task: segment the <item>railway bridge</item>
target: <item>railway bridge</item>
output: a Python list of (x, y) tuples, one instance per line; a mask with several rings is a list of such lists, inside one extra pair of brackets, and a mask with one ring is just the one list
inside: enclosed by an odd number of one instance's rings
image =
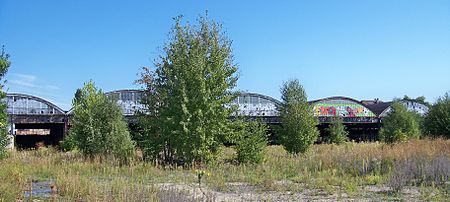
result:
[[(6, 99), (8, 116), (10, 127), (10, 133), (14, 138), (14, 144), (19, 148), (27, 148), (34, 147), (37, 143), (47, 145), (58, 145), (66, 134), (70, 126), (70, 119), (73, 114), (72, 110), (65, 111), (48, 100), (36, 96), (18, 93), (8, 93)], [(314, 115), (319, 119), (319, 123), (318, 127), (321, 132), (322, 137), (327, 135), (325, 131), (333, 117), (337, 116), (341, 117), (349, 132), (350, 138), (356, 140), (375, 140), (381, 125), (382, 118), (391, 110), (390, 105), (393, 102), (384, 102), (377, 100), (365, 100), (359, 101), (352, 98), (340, 96), (335, 96), (311, 101), (309, 103), (312, 107)], [(258, 119), (272, 126), (280, 124), (279, 109), (282, 103), (276, 99), (269, 96), (256, 93), (242, 93), (232, 102), (238, 106), (238, 111), (234, 116), (241, 116), (251, 119)], [(105, 94), (120, 106), (127, 121), (131, 124), (136, 112), (143, 109), (143, 105), (139, 103), (143, 95), (143, 91), (139, 90), (127, 89), (129, 90), (119, 90), (108, 92)], [(406, 106), (409, 110), (414, 111), (422, 115), (428, 113), (428, 106), (409, 100), (401, 100), (402, 104)]]
[(14, 138), (15, 145), (20, 148), (27, 148), (34, 147), (36, 143), (41, 143), (47, 145), (57, 145), (64, 136), (68, 129), (68, 116), (64, 110), (52, 103), (42, 98), (36, 96), (18, 93), (8, 93), (6, 98), (8, 118), (8, 121), (10, 125), (10, 133)]

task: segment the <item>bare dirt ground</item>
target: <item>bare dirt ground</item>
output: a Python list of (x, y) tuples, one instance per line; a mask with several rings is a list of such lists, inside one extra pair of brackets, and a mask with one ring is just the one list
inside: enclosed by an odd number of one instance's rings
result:
[[(345, 191), (337, 189), (333, 192), (319, 189), (299, 188), (298, 191), (267, 191), (261, 190), (257, 187), (246, 183), (228, 183), (227, 185), (228, 191), (217, 191), (206, 188), (199, 188), (198, 184), (185, 184), (162, 183), (154, 185), (161, 190), (160, 197), (161, 201), (240, 201), (378, 201), (395, 200), (416, 201), (420, 201), (420, 193), (416, 187), (409, 187), (405, 189), (400, 193), (394, 194), (389, 187), (381, 186), (371, 186), (359, 187), (351, 194), (347, 194)], [(299, 184), (298, 186), (303, 186)]]

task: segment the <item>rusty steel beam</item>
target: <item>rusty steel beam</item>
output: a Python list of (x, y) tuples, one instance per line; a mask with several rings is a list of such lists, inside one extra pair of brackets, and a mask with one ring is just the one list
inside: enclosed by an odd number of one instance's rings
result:
[(66, 118), (66, 115), (63, 114), (59, 115), (28, 115), (22, 114), (24, 115), (9, 115), (9, 121), (12, 123), (17, 124), (36, 123), (64, 123)]

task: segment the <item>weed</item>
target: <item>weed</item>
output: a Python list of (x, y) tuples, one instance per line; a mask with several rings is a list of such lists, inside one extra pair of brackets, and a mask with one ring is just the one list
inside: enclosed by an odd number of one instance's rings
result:
[[(354, 197), (360, 194), (361, 187), (367, 186), (390, 187), (394, 190), (401, 190), (406, 186), (413, 186), (425, 191), (420, 192), (424, 199), (438, 200), (448, 197), (450, 166), (450, 140), (416, 140), (394, 145), (386, 145), (379, 143), (346, 143), (342, 145), (314, 145), (308, 154), (300, 155), (290, 155), (280, 146), (269, 146), (265, 154), (265, 161), (260, 164), (237, 164), (231, 160), (237, 155), (233, 148), (223, 148), (216, 162), (190, 167), (168, 167), (157, 162), (141, 162), (138, 157), (128, 165), (123, 165), (113, 160), (86, 159), (77, 152), (60, 152), (51, 148), (43, 148), (36, 150), (10, 152), (10, 156), (0, 161), (0, 199), (11, 201), (24, 198), (24, 191), (28, 190), (31, 182), (53, 181), (56, 191), (55, 200), (116, 201), (151, 201), (168, 199), (189, 201), (215, 198), (205, 190), (213, 190), (223, 192), (280, 192), (303, 193), (306, 189), (314, 195), (333, 194), (342, 190)], [(192, 198), (192, 190), (198, 189), (198, 174), (195, 169), (206, 170), (213, 175), (201, 175), (201, 188), (206, 192), (197, 191), (203, 199)], [(183, 184), (190, 185), (189, 190), (163, 190), (157, 185), (162, 183)], [(388, 199), (401, 199), (404, 194), (392, 192), (394, 195), (386, 195)]]

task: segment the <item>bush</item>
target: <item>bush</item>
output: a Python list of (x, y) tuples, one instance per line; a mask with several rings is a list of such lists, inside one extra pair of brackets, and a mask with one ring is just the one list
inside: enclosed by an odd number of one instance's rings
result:
[(63, 151), (70, 151), (76, 149), (76, 143), (74, 139), (72, 137), (74, 136), (68, 136), (62, 141), (60, 141), (59, 148)]
[(95, 87), (92, 81), (84, 85), (82, 89), (78, 89), (73, 102), (74, 110), (73, 124), (69, 132), (69, 135), (66, 143), (70, 148), (70, 144), (74, 144), (85, 156), (92, 157), (99, 155), (101, 157), (109, 157), (111, 156), (123, 160), (127, 160), (133, 155), (134, 147), (133, 143), (131, 140), (127, 125), (123, 118), (121, 110), (118, 105), (106, 97), (107, 96)]
[[(0, 159), (6, 156), (7, 154), (5, 149), (6, 147), (9, 143), (9, 138), (7, 128), (7, 114), (6, 112), (7, 106), (6, 102), (0, 102)], [(8, 61), (9, 55), (5, 53), (3, 47), (0, 54), (0, 82), (4, 77), (10, 65), (10, 62)], [(3, 85), (0, 85), (0, 99), (4, 99), (6, 96), (6, 94), (3, 90)]]
[(341, 118), (339, 117), (334, 117), (328, 128), (326, 129), (328, 133), (328, 136), (324, 138), (325, 140), (325, 142), (330, 143), (340, 144), (345, 142), (348, 141), (348, 132), (346, 131)]
[(5, 158), (8, 154), (6, 150), (6, 146), (7, 146), (9, 142), (8, 136), (5, 132), (4, 134), (0, 133), (0, 159)]
[(237, 121), (234, 123), (239, 125), (236, 130), (237, 136), (236, 147), (237, 155), (237, 160), (241, 163), (259, 163), (263, 161), (264, 155), (264, 151), (267, 146), (268, 139), (267, 136), (267, 127), (265, 124), (255, 121), (245, 122)]
[(398, 102), (394, 102), (391, 106), (391, 111), (387, 116), (383, 118), (382, 122), (382, 126), (380, 130), (380, 140), (387, 143), (392, 143), (405, 141), (411, 138), (417, 138), (420, 136), (420, 132), (419, 125), (416, 118), (414, 113), (407, 111), (406, 107), (402, 105), (402, 104)]
[(317, 139), (319, 135), (319, 132), (316, 126), (318, 124), (318, 120), (313, 116), (311, 107), (308, 103), (306, 94), (303, 88), (297, 79), (295, 79), (284, 83), (281, 90), (283, 103), (281, 107), (280, 114), (282, 125), (280, 136), (280, 142), (287, 151), (292, 154), (305, 153)]
[(448, 91), (444, 96), (439, 98), (436, 103), (432, 106), (429, 112), (425, 118), (424, 123), (426, 131), (429, 135), (437, 137), (441, 136), (446, 138), (450, 138), (450, 96)]

